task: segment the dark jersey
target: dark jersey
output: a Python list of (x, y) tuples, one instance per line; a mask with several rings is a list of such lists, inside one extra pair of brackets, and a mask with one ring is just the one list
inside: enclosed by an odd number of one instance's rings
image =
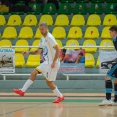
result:
[(114, 46), (117, 52), (117, 37), (116, 35), (113, 39)]

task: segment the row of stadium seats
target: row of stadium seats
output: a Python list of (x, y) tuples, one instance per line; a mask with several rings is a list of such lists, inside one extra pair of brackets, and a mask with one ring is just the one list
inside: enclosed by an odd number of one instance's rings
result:
[[(91, 47), (93, 48), (88, 48), (90, 45), (90, 47), (92, 46), (96, 46), (96, 42), (94, 40), (88, 39), (90, 40), (85, 40), (83, 44), (83, 46), (88, 47), (86, 48), (82, 48), (85, 49), (86, 52), (94, 53), (97, 52), (97, 48)], [(67, 49), (81, 49), (77, 46), (79, 46), (79, 42), (76, 40), (69, 40), (66, 42), (66, 46), (75, 46), (72, 48), (67, 47), (69, 48), (65, 48)], [(113, 42), (111, 40), (107, 39), (104, 39), (106, 40), (102, 40), (100, 43), (100, 46), (106, 46), (110, 47), (108, 46), (113, 46)], [(26, 40), (20, 39), (22, 40), (18, 40), (15, 44), (15, 46), (29, 46), (29, 44), (27, 40)], [(33, 51), (37, 50), (37, 48), (34, 48), (34, 47), (30, 49), (28, 48), (30, 47), (25, 48), (23, 47), (19, 48), (15, 48), (15, 52), (17, 52), (30, 51), (28, 50)], [(0, 46), (3, 46), (1, 47), (7, 46), (11, 47), (12, 45), (12, 43), (8, 40), (1, 40), (0, 42)], [(39, 44), (40, 40), (35, 40), (34, 42), (33, 40), (32, 46), (39, 46)], [(60, 40), (56, 40), (60, 48), (64, 47), (63, 46), (61, 41)], [(115, 48), (103, 48), (105, 47), (99, 49), (108, 50), (106, 49), (110, 50)]]
[[(40, 39), (42, 36), (42, 34), (41, 34), (39, 29), (38, 28), (35, 34), (35, 36), (34, 36), (33, 31), (31, 27), (22, 27), (19, 33), (18, 38), (21, 39), (32, 39), (33, 37), (33, 35), (35, 39)], [(68, 34), (67, 38), (70, 39), (81, 39), (83, 36), (83, 35), (82, 31), (80, 27), (71, 27), (68, 33)], [(17, 38), (17, 32), (15, 28), (13, 27), (6, 27), (4, 30), (3, 35), (0, 37), (3, 39), (13, 39)], [(99, 33), (98, 28), (94, 27), (88, 27), (85, 32), (84, 35), (84, 38), (89, 39), (95, 39), (99, 38)], [(62, 27), (55, 27), (52, 32), (52, 35), (57, 39), (62, 39), (66, 38), (66, 32), (64, 28)], [(110, 33), (109, 32), (109, 28), (111, 27), (104, 27), (101, 34), (101, 38), (110, 39), (111, 39)]]
[[(40, 62), (39, 59), (40, 61), (40, 55), (29, 55), (29, 56), (26, 63), (25, 64), (25, 60), (22, 54), (18, 53), (15, 53), (15, 67), (25, 67), (23, 66), (30, 67), (35, 67), (39, 66)], [(96, 63), (96, 67), (99, 67), (99, 62), (100, 60), (98, 56), (97, 62), (95, 62), (94, 56), (90, 53), (85, 53), (85, 67), (92, 68), (94, 67), (95, 63)]]
[[(108, 3), (105, 9), (102, 7), (101, 3), (92, 3), (89, 9), (87, 7), (85, 3), (77, 3), (73, 9), (69, 3), (62, 3), (59, 8), (59, 10), (56, 10), (56, 8), (54, 4), (50, 3), (48, 4), (46, 4), (43, 11), (42, 10), (42, 14), (56, 14), (54, 13), (63, 14), (72, 14), (70, 13), (79, 14), (84, 14), (88, 13), (93, 14), (102, 14), (103, 12), (107, 14), (111, 13), (113, 14), (117, 14), (117, 4), (115, 3)], [(39, 4), (38, 4), (37, 8), (39, 9), (37, 11), (39, 12), (27, 12), (27, 14), (40, 14), (41, 12), (41, 8)], [(23, 12), (11, 12), (11, 14), (19, 14), (21, 15), (25, 13)], [(9, 14), (7, 13), (1, 12), (0, 14)]]
[[(27, 15), (24, 19), (24, 21), (22, 25), (21, 17), (18, 15), (11, 15), (8, 20), (8, 23), (6, 24), (6, 21), (4, 16), (2, 15), (0, 15), (0, 26), (4, 26), (5, 24), (8, 26), (21, 26), (19, 25), (28, 26), (36, 26), (38, 23), (37, 19), (35, 15)], [(94, 15), (89, 15), (86, 25), (89, 26), (100, 26), (101, 24), (101, 20), (99, 15), (93, 14)], [(69, 19), (67, 15), (58, 15), (55, 21), (54, 27), (55, 26), (68, 26), (69, 24)], [(71, 26), (84, 26), (85, 24), (85, 20), (83, 16), (84, 15), (74, 15), (72, 18), (70, 25)], [(117, 24), (117, 20), (116, 16), (112, 14), (107, 14), (109, 15), (105, 15), (103, 22), (103, 25), (106, 26), (116, 25)], [(39, 23), (42, 22), (47, 22), (48, 26), (52, 26), (53, 24), (53, 19), (51, 15), (42, 15), (40, 19)]]
[(94, 2), (95, 4), (95, 2), (99, 3), (108, 2), (110, 3), (113, 2), (117, 3), (117, 1), (115, 0), (59, 0), (60, 2), (67, 3), (80, 2), (84, 2), (86, 3), (90, 2)]

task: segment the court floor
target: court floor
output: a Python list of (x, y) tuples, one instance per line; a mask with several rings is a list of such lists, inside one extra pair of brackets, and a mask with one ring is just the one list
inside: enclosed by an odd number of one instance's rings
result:
[(52, 102), (54, 98), (47, 98), (41, 97), (42, 98), (35, 97), (37, 98), (31, 97), (0, 97), (0, 117), (117, 117), (117, 106), (106, 106), (100, 107), (99, 108), (98, 103), (102, 101), (103, 98), (67, 98), (66, 96), (66, 100), (58, 104), (53, 104)]

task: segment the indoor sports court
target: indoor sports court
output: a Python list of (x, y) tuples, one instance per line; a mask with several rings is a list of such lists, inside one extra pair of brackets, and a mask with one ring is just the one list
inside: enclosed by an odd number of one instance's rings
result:
[[(117, 52), (117, 0), (0, 0), (0, 117), (117, 117)], [(43, 62), (47, 62), (45, 66)], [(59, 67), (55, 67), (57, 63)]]

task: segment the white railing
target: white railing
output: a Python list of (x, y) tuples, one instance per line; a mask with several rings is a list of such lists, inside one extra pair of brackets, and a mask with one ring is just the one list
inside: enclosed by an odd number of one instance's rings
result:
[[(65, 46), (61, 49), (68, 48), (76, 48), (74, 47), (83, 48), (114, 48), (114, 46)], [(68, 81), (69, 79), (69, 77), (72, 76), (105, 76), (105, 74), (62, 74), (67, 77), (66, 78)], [(37, 48), (40, 46), (1, 46), (0, 48)], [(6, 76), (28, 76), (31, 74), (0, 74), (1, 75), (3, 76), (3, 80), (6, 80)], [(39, 74), (37, 75), (42, 75), (40, 74)]]

